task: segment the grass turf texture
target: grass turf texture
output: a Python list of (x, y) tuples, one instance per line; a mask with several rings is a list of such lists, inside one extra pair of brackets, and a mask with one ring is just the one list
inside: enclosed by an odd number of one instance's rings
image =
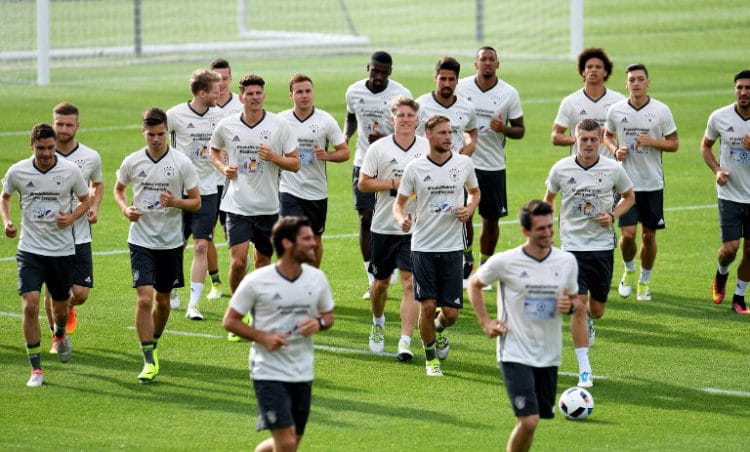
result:
[[(112, 200), (114, 173), (123, 157), (145, 143), (138, 131), (140, 112), (151, 105), (167, 108), (189, 99), (188, 73), (206, 62), (140, 66), (86, 70), (86, 80), (73, 71), (58, 74), (59, 84), (43, 88), (0, 85), (6, 111), (0, 131), (0, 172), (29, 155), (28, 132), (34, 123), (51, 121), (51, 106), (64, 99), (82, 108), (80, 140), (100, 151), (104, 159), (105, 196), (94, 238), (96, 287), (80, 309), (72, 362), (63, 365), (46, 353), (51, 341), (43, 334), (45, 386), (35, 391), (23, 387), (29, 372), (21, 331), (14, 256), (17, 240), (0, 239), (0, 367), (2, 411), (0, 445), (4, 449), (220, 449), (249, 448), (269, 435), (254, 432), (255, 404), (247, 374), (247, 344), (226, 343), (220, 321), (228, 299), (200, 302), (206, 322), (186, 321), (183, 310), (173, 312), (167, 331), (194, 333), (193, 337), (167, 332), (160, 342), (161, 373), (154, 385), (140, 386), (135, 378), (142, 364), (133, 324), (135, 293), (131, 287), (126, 244), (127, 224)], [(652, 81), (650, 94), (671, 107), (680, 135), (681, 151), (665, 155), (667, 230), (658, 232), (659, 254), (651, 283), (654, 302), (622, 301), (613, 290), (605, 317), (597, 322), (597, 341), (590, 354), (595, 375), (603, 375), (591, 390), (597, 404), (594, 414), (586, 422), (542, 421), (533, 444), (540, 450), (748, 450), (750, 443), (742, 428), (750, 412), (747, 345), (750, 334), (749, 319), (708, 301), (719, 243), (713, 177), (701, 160), (699, 146), (709, 112), (733, 101), (731, 75), (746, 66), (735, 19), (729, 17), (711, 31), (675, 25), (659, 29), (656, 17), (641, 26), (619, 9), (610, 11), (598, 5), (587, 5), (587, 45), (604, 45), (616, 64), (608, 86), (624, 93), (624, 66), (638, 60), (648, 65)], [(495, 450), (503, 446), (515, 422), (494, 360), (494, 342), (484, 337), (468, 304), (451, 333), (452, 351), (441, 379), (426, 379), (419, 347), (412, 365), (366, 352), (370, 320), (369, 305), (360, 298), (366, 284), (359, 255), (349, 181), (351, 163), (329, 165), (330, 197), (323, 266), (329, 278), (337, 305), (335, 328), (316, 337), (316, 375), (312, 412), (303, 444), (303, 450), (420, 450), (434, 445), (446, 450)], [(500, 250), (509, 248), (523, 241), (514, 220), (518, 207), (532, 197), (542, 197), (547, 170), (568, 151), (549, 144), (549, 133), (560, 99), (582, 85), (572, 62), (502, 60), (501, 76), (520, 91), (527, 128), (526, 138), (508, 144), (508, 191), (511, 214), (501, 228)], [(293, 71), (307, 72), (315, 80), (316, 104), (344, 123), (344, 92), (349, 83), (364, 77), (367, 56), (248, 61), (232, 57), (235, 78), (253, 71), (267, 78), (267, 110), (276, 111), (290, 107), (286, 81)], [(395, 56), (393, 78), (407, 85), (416, 96), (432, 89), (432, 72), (440, 53)], [(577, 367), (566, 320), (564, 353), (558, 393), (575, 384)], [(386, 312), (388, 322), (386, 351), (396, 353), (399, 288), (392, 288)], [(226, 286), (227, 249), (220, 246), (221, 274)], [(471, 54), (459, 55), (466, 76), (472, 72)], [(734, 395), (705, 392), (704, 387), (739, 392)], [(617, 257), (613, 286), (623, 268)], [(13, 219), (20, 224), (19, 210), (14, 199)], [(729, 293), (735, 277), (735, 263), (729, 282)], [(678, 13), (678, 1), (666, 6)], [(186, 251), (186, 270), (193, 253)], [(183, 308), (189, 293), (182, 289)], [(494, 291), (489, 297), (494, 312)]]

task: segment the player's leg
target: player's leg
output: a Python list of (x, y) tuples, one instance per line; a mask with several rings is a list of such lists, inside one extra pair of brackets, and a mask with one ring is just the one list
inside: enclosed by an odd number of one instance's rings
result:
[(399, 242), (398, 252), (396, 256), (396, 266), (399, 270), (398, 274), (401, 280), (402, 294), (400, 309), (401, 330), (398, 346), (398, 359), (403, 362), (411, 361), (413, 354), (410, 347), (413, 333), (419, 317), (420, 307), (419, 303), (414, 299), (414, 293), (411, 254), (411, 236), (407, 235), (399, 238)]
[[(257, 410), (258, 415), (257, 420), (256, 431), (270, 430), (272, 437), (265, 440), (256, 446), (255, 451), (296, 451), (302, 434), (298, 435), (295, 420), (298, 414), (295, 410), (298, 406), (294, 399), (295, 393), (295, 384), (277, 381), (265, 380), (253, 380), (253, 388), (256, 396)], [(307, 408), (308, 416), (310, 406), (308, 401)], [(301, 431), (304, 433), (304, 424)], [(306, 423), (307, 415), (304, 416)]]
[(45, 285), (49, 293), (52, 300), (52, 314), (55, 326), (54, 333), (57, 340), (58, 348), (58, 357), (61, 362), (67, 362), (70, 358), (72, 354), (72, 348), (71, 339), (65, 330), (68, 323), (69, 311), (74, 277), (75, 255), (69, 256), (51, 257), (45, 258), (47, 262), (45, 272), (46, 276)]
[[(726, 285), (729, 273), (729, 266), (735, 260), (740, 244), (740, 239), (745, 235), (750, 235), (750, 224), (746, 227), (745, 223), (750, 223), (750, 217), (746, 205), (718, 198), (718, 213), (720, 236), (722, 244), (717, 253), (717, 270), (712, 284), (711, 293), (713, 304), (720, 304), (726, 296)], [(741, 279), (740, 273), (738, 268), (738, 279)]]
[(621, 297), (626, 298), (631, 295), (635, 281), (636, 273), (634, 260), (637, 250), (636, 238), (637, 228), (637, 224), (627, 225), (622, 225), (622, 218), (626, 216), (635, 209), (632, 209), (620, 218), (620, 228), (621, 234), (619, 242), (619, 247), (625, 268), (618, 287), (618, 292)]
[(657, 254), (657, 248), (656, 231), (665, 228), (665, 223), (663, 213), (663, 190), (642, 193), (640, 204), (634, 206), (638, 208), (639, 220), (642, 226), (641, 239), (642, 240), (640, 253), (641, 267), (641, 271), (638, 284), (637, 299), (641, 301), (651, 301), (651, 295), (649, 285), (652, 272)]
[(458, 278), (462, 264), (463, 256), (461, 252), (440, 253), (436, 268), (437, 276), (437, 305), (440, 309), (440, 313), (434, 319), (436, 347), (436, 354), (440, 360), (446, 360), (450, 350), (450, 343), (446, 329), (455, 324), (458, 318), (459, 311), (463, 306), (463, 280)]
[(52, 345), (49, 351), (52, 354), (57, 354), (57, 343), (56, 339), (54, 335), (55, 326), (52, 311), (52, 300), (49, 294), (49, 292), (45, 287), (44, 292), (44, 306), (49, 328), (52, 334)]
[(252, 241), (254, 245), (254, 270), (265, 266), (270, 265), (273, 252), (273, 246), (271, 240), (271, 233), (273, 226), (278, 219), (278, 215), (262, 215), (253, 217), (253, 222)]
[(499, 219), (506, 216), (508, 211), (507, 206), (506, 174), (505, 170), (495, 171), (488, 171), (476, 170), (480, 189), (482, 195), (478, 208), (482, 221), (482, 233), (480, 237), (480, 242), (481, 262), (482, 264), (494, 254), (498, 243), (500, 234)]
[[(157, 373), (154, 357), (154, 336), (153, 303), (156, 261), (152, 251), (140, 246), (129, 244), (131, 263), (131, 270), (133, 277), (133, 286), (136, 290), (135, 327), (140, 345), (144, 363), (143, 369), (137, 377), (139, 382), (146, 383), (152, 382)], [(171, 284), (166, 290), (172, 290)]]
[[(535, 376), (532, 368), (523, 364), (502, 362), (501, 367), (504, 384), (516, 418), (516, 423), (508, 439), (506, 451), (526, 451), (530, 449), (538, 423), (540, 417), (538, 400), (535, 388), (536, 387)], [(517, 400), (524, 400), (524, 403), (516, 403)]]
[(747, 306), (744, 296), (747, 290), (748, 285), (750, 281), (750, 245), (746, 238), (743, 242), (743, 246), (742, 257), (739, 265), (736, 288), (733, 297), (732, 309), (739, 314), (750, 314), (750, 311)]
[(372, 252), (369, 271), (375, 276), (370, 289), (371, 298), (370, 298), (372, 321), (371, 331), (368, 339), (370, 350), (375, 353), (383, 352), (385, 343), (385, 317), (384, 313), (390, 277), (396, 267), (396, 260), (400, 236), (371, 233), (371, 248)]
[(363, 299), (370, 299), (370, 293), (369, 286), (374, 282), (374, 275), (369, 271), (369, 267), (371, 256), (371, 234), (370, 232), (376, 197), (374, 193), (364, 193), (359, 190), (358, 186), (360, 167), (354, 166), (352, 172), (352, 183), (355, 209), (357, 210), (359, 222), (359, 246), (364, 266), (368, 279), (368, 289), (363, 295)]
[(228, 213), (226, 222), (227, 226), (229, 252), (230, 262), (228, 276), (229, 284), (231, 292), (234, 293), (245, 274), (247, 270), (249, 245), (252, 235), (250, 217)]

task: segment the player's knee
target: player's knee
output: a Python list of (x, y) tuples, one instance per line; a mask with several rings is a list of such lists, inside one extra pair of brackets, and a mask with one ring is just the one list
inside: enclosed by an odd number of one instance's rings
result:
[(39, 314), (39, 303), (29, 302), (23, 302), (23, 314), (25, 318), (30, 319), (36, 319)]
[(203, 255), (207, 254), (208, 250), (208, 246), (209, 242), (207, 240), (203, 239), (198, 239), (194, 241), (194, 254), (197, 255)]
[(525, 434), (529, 435), (534, 433), (537, 427), (539, 420), (539, 415), (531, 415), (529, 416), (522, 416), (518, 418), (517, 424), (520, 430)]
[(450, 308), (442, 308), (442, 324), (447, 327), (453, 325), (456, 321), (458, 317), (458, 310)]
[(73, 299), (70, 304), (75, 306), (84, 304), (87, 300), (89, 295), (89, 288), (85, 287), (74, 287), (72, 292), (73, 294)]

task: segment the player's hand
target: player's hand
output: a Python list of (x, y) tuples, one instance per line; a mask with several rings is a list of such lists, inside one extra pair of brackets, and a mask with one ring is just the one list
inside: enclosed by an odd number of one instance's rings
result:
[(627, 147), (622, 146), (624, 147), (620, 147), (615, 153), (615, 156), (618, 161), (623, 161), (626, 159), (628, 151)]
[(473, 211), (466, 207), (460, 207), (462, 208), (456, 209), (455, 214), (456, 217), (460, 222), (465, 223), (471, 220)]
[(224, 174), (227, 179), (232, 180), (237, 179), (238, 169), (237, 165), (226, 165), (224, 168)]
[(90, 209), (88, 212), (88, 216), (87, 217), (89, 224), (94, 224), (98, 222), (98, 210), (94, 209)]
[(308, 337), (320, 331), (320, 324), (317, 318), (313, 318), (311, 317), (299, 322), (297, 325), (297, 330), (300, 335)]
[(745, 134), (743, 137), (742, 141), (742, 145), (745, 149), (750, 150), (750, 134)]
[(614, 218), (609, 213), (603, 212), (599, 212), (596, 218), (596, 220), (599, 224), (601, 226), (605, 228), (609, 228), (614, 222)]
[(265, 333), (258, 339), (255, 340), (258, 342), (270, 351), (276, 351), (287, 344), (285, 339), (290, 335), (285, 333)]
[(166, 190), (166, 191), (161, 192), (159, 196), (160, 203), (164, 206), (169, 207), (175, 207), (175, 201), (176, 201), (174, 196), (170, 191)]
[(401, 229), (403, 232), (407, 232), (411, 229), (413, 221), (411, 212), (409, 212), (404, 218), (404, 219), (401, 225)]
[(492, 130), (498, 133), (504, 133), (505, 131), (505, 123), (502, 116), (502, 113), (498, 112), (498, 113), (496, 117), (491, 117), (490, 126), (491, 130)]
[(486, 335), (491, 338), (494, 338), (500, 335), (504, 335), (507, 331), (507, 327), (504, 321), (497, 319), (489, 319), (483, 323), (482, 322), (482, 327)]
[(145, 214), (135, 206), (131, 205), (124, 209), (122, 213), (127, 218), (132, 222), (138, 222), (140, 218)]
[(642, 134), (638, 135), (636, 143), (637, 143), (637, 146), (652, 146), (654, 141), (654, 139), (650, 136), (646, 134)]
[(368, 134), (368, 142), (371, 144), (384, 136), (377, 132), (370, 132), (372, 133)]
[(71, 225), (73, 223), (72, 214), (67, 214), (63, 211), (59, 211), (58, 213), (57, 220), (57, 227), (60, 229), (64, 229)]
[(259, 150), (258, 155), (261, 160), (268, 161), (273, 161), (273, 153), (271, 149), (267, 144), (263, 143), (261, 143), (259, 147)]
[(716, 172), (716, 183), (721, 186), (725, 185), (728, 181), (730, 174), (723, 169), (722, 168), (718, 168)]
[(313, 148), (313, 152), (316, 159), (320, 161), (327, 161), (328, 159), (328, 153), (325, 149), (320, 147), (314, 144)]
[(15, 228), (11, 220), (5, 224), (5, 235), (9, 238), (15, 238), (17, 234), (17, 228)]
[(572, 301), (569, 295), (567, 288), (564, 288), (561, 295), (557, 299), (557, 307), (559, 312), (566, 314), (570, 312), (570, 308), (572, 303)]

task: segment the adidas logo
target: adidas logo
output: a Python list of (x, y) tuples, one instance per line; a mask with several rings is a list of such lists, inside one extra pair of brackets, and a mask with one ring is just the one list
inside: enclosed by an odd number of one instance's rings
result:
[(146, 177), (148, 175), (143, 171), (141, 171), (138, 175), (137, 177), (142, 178)]
[(389, 163), (393, 164), (397, 164), (398, 162), (394, 157)]
[(579, 114), (580, 115), (584, 116), (588, 114), (587, 113), (585, 109), (582, 109)]
[(239, 137), (236, 135), (235, 135), (232, 140), (234, 142), (239, 142), (241, 141)]
[(529, 276), (527, 272), (526, 271), (522, 271), (522, 272), (519, 276), (519, 278), (529, 278)]
[(663, 219), (664, 218), (660, 219), (658, 223), (656, 223), (660, 226), (664, 225), (665, 223)]
[(186, 128), (195, 128), (195, 125), (194, 127), (193, 123), (189, 123)]
[(92, 277), (88, 276), (84, 279), (85, 282), (90, 283), (91, 283), (91, 278)]
[(627, 123), (629, 122), (626, 117), (623, 117), (621, 121), (619, 122), (623, 123)]
[(430, 176), (428, 174), (423, 180), (423, 182), (428, 182), (432, 180)]
[(273, 297), (272, 296), (272, 300), (276, 301), (277, 300), (281, 300), (282, 298), (279, 293), (275, 293)]
[(735, 132), (734, 128), (732, 126), (729, 126), (728, 130), (727, 128), (727, 132)]
[(507, 210), (504, 206), (501, 210), (502, 215), (503, 214), (507, 214)]
[(30, 181), (26, 184), (26, 188), (35, 188), (35, 184), (34, 186), (33, 182)]
[(570, 184), (576, 184), (577, 182), (574, 177), (571, 177), (568, 181), (567, 183)]
[(365, 102), (363, 98), (359, 98), (358, 103), (360, 104), (364, 104)]

